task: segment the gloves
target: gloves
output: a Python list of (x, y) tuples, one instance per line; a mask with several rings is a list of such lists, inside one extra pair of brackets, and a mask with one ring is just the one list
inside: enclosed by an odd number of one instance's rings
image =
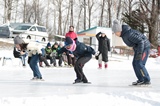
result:
[(141, 53), (137, 54), (137, 55), (135, 59), (137, 60), (141, 60), (142, 58), (142, 53)]
[(96, 54), (95, 59), (98, 60), (99, 58), (98, 54), (97, 56)]
[(30, 64), (31, 58), (32, 57), (28, 57), (28, 64)]

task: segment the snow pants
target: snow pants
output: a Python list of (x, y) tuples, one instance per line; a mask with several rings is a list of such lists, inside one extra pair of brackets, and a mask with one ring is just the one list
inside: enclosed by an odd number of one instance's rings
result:
[(143, 51), (142, 58), (140, 60), (136, 60), (137, 53), (135, 50), (135, 52), (132, 64), (137, 78), (138, 78), (139, 81), (143, 81), (147, 82), (150, 81), (150, 77), (148, 73), (146, 68), (145, 67), (146, 61), (147, 61), (150, 49), (151, 48), (147, 48)]
[(84, 82), (88, 82), (87, 78), (86, 77), (83, 72), (83, 68), (85, 64), (86, 63), (93, 57), (91, 56), (86, 56), (78, 58), (76, 62), (75, 63), (74, 69), (76, 74), (77, 79), (82, 80)]

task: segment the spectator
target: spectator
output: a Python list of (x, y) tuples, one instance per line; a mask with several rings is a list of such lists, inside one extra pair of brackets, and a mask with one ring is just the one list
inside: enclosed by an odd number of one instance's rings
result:
[(62, 54), (57, 55), (59, 54), (57, 52), (60, 48), (60, 47), (56, 41), (52, 47), (52, 51), (51, 56), (53, 59), (53, 63), (55, 67), (57, 66), (56, 59), (60, 60), (58, 62), (58, 64), (61, 68), (62, 66)]
[(74, 31), (74, 26), (69, 26), (69, 32), (65, 34), (67, 35), (64, 37), (69, 37), (74, 40), (77, 40), (77, 35)]
[(45, 49), (46, 55), (46, 59), (50, 59), (50, 64), (53, 64), (53, 58), (51, 56), (52, 50), (50, 42), (49, 42), (46, 47)]
[(108, 59), (108, 51), (110, 51), (110, 42), (105, 33), (101, 32), (100, 31), (97, 35), (96, 33), (96, 37), (98, 41), (98, 49), (99, 53), (98, 60), (99, 69), (103, 68), (102, 67), (102, 61), (104, 61), (104, 65), (105, 69), (108, 67), (108, 63), (107, 65)]
[(43, 67), (42, 62), (44, 62), (46, 67), (50, 67), (50, 66), (46, 58), (45, 53), (45, 49), (43, 48), (40, 50), (42, 51), (42, 55), (40, 57), (39, 66), (42, 67)]

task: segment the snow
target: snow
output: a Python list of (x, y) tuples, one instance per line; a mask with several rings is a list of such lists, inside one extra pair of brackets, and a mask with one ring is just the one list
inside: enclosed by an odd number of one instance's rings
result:
[[(32, 72), (28, 65), (23, 68), (17, 59), (7, 60), (6, 65), (2, 66), (2, 58), (0, 64), (0, 106), (14, 106), (12, 105), (19, 106), (58, 106), (127, 106), (125, 105), (134, 106), (160, 106), (160, 67), (159, 69), (160, 63), (160, 58), (155, 59), (153, 58), (149, 58), (146, 65), (151, 78), (151, 83), (152, 83), (150, 87), (135, 87), (129, 86), (133, 81), (137, 81), (132, 67), (132, 58), (130, 55), (129, 59), (125, 56), (111, 55), (113, 57), (109, 56), (108, 69), (97, 69), (98, 65), (97, 64), (98, 61), (94, 59), (90, 60), (84, 67), (84, 72), (88, 80), (92, 82), (91, 84), (72, 84), (75, 78), (75, 73), (73, 68), (53, 68), (55, 67), (47, 68), (39, 68), (42, 74), (45, 81), (31, 81), (32, 76)], [(6, 50), (0, 49), (0, 57), (7, 56), (13, 58), (12, 50)]]

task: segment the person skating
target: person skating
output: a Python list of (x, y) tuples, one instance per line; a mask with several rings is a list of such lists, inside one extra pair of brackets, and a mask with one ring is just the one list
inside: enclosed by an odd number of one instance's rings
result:
[(23, 43), (25, 44), (21, 44), (20, 46), (22, 50), (27, 50), (28, 54), (28, 63), (30, 67), (33, 72), (33, 78), (30, 80), (39, 80), (44, 81), (44, 78), (43, 80), (42, 75), (39, 69), (38, 62), (39, 64), (39, 59), (42, 54), (42, 52), (40, 46), (36, 43), (31, 43), (27, 44), (29, 43)]
[(106, 70), (108, 66), (107, 61), (108, 63), (108, 51), (110, 51), (110, 42), (105, 33), (101, 32), (100, 32), (96, 34), (96, 37), (98, 41), (98, 45), (99, 57), (98, 55), (99, 59), (98, 57), (98, 63), (99, 67), (97, 68), (102, 69), (102, 61), (104, 61), (104, 66)]
[(70, 38), (71, 37), (66, 37), (65, 40), (65, 46), (63, 47), (59, 50), (58, 49), (58, 54), (62, 54), (64, 52), (68, 50), (73, 52), (73, 55), (77, 58), (74, 66), (74, 70), (76, 74), (76, 78), (74, 82), (75, 83), (79, 83), (83, 82), (84, 83), (88, 83), (88, 81), (83, 71), (83, 68), (86, 63), (92, 58), (92, 53), (94, 56), (95, 52), (94, 49), (92, 47), (88, 46), (83, 43), (82, 43), (77, 40), (75, 41)]
[(14, 39), (14, 45), (13, 54), (15, 58), (20, 58), (22, 62), (22, 65), (25, 66), (26, 66), (26, 62), (27, 52), (26, 51), (22, 51), (20, 47), (21, 46), (19, 45), (24, 43), (24, 41), (21, 37), (20, 38), (18, 34)]
[(149, 41), (146, 36), (138, 31), (133, 29), (129, 26), (125, 24), (126, 25), (121, 25), (119, 21), (118, 20), (114, 20), (112, 28), (112, 30), (115, 34), (117, 36), (121, 37), (125, 44), (130, 47), (133, 47), (134, 53), (134, 55), (132, 63), (134, 71), (138, 80), (137, 81), (132, 83), (132, 85), (137, 85), (150, 84), (150, 80), (151, 80), (148, 72), (145, 66), (147, 61), (150, 49), (150, 45), (151, 45)]

